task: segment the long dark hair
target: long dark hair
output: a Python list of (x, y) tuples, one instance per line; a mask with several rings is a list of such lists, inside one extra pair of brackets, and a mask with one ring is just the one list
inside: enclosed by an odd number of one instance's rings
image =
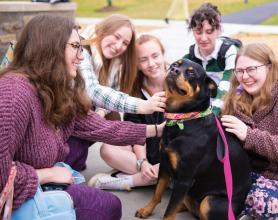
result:
[(82, 116), (87, 114), (91, 106), (91, 102), (85, 93), (85, 83), (79, 72), (73, 80), (67, 71), (65, 59), (65, 50), (67, 42), (71, 35), (73, 30), (77, 28), (73, 21), (65, 17), (54, 15), (38, 15), (29, 21), (23, 30), (14, 50), (14, 57), (12, 63), (0, 74), (2, 75), (8, 72), (15, 72), (25, 75), (35, 87), (42, 102), (44, 118), (47, 123), (57, 126), (69, 123), (75, 116)]

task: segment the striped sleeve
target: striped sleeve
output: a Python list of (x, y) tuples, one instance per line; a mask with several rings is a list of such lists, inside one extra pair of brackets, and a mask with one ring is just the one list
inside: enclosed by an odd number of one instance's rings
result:
[(222, 78), (219, 83), (218, 85), (218, 89), (216, 98), (212, 101), (213, 111), (216, 115), (219, 115), (221, 111), (221, 109), (223, 105), (223, 97), (228, 91), (230, 87), (230, 79), (232, 75), (232, 70), (234, 69), (235, 65), (235, 61), (237, 53), (238, 50), (237, 50), (236, 46), (232, 45), (228, 50), (226, 53), (225, 58), (225, 68), (223, 72)]

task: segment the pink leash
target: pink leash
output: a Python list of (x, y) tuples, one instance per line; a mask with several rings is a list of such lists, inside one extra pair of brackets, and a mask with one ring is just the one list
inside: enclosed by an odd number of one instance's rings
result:
[(225, 178), (226, 188), (228, 199), (228, 220), (235, 220), (235, 217), (232, 208), (232, 198), (233, 188), (233, 184), (232, 179), (233, 181), (232, 175), (229, 157), (229, 152), (228, 145), (224, 132), (220, 123), (216, 116), (215, 117), (216, 123), (221, 137), (224, 144), (225, 149), (225, 153), (223, 158), (222, 159), (218, 158), (224, 165), (224, 172)]

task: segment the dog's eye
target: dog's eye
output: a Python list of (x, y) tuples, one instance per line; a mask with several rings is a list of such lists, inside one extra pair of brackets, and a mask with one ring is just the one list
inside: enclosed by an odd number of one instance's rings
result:
[(198, 78), (199, 76), (198, 72), (197, 72), (192, 69), (187, 69), (185, 72), (186, 76), (189, 78)]
[(182, 89), (179, 89), (180, 94), (182, 95), (186, 95), (187, 93), (187, 91)]
[(185, 76), (189, 78), (193, 78), (194, 77), (195, 79), (196, 75), (195, 72), (193, 70), (187, 69), (185, 72)]

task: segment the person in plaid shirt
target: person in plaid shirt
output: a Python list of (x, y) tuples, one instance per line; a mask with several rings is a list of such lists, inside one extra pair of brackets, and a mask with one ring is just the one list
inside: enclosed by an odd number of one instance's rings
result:
[[(141, 186), (153, 185), (157, 182), (159, 166), (159, 149), (160, 137), (154, 137), (152, 138), (148, 138), (145, 145), (130, 145), (125, 147), (106, 144), (103, 144), (100, 149), (100, 154), (104, 161), (111, 167), (120, 171), (110, 175), (102, 173), (94, 175), (87, 184), (101, 189), (130, 190), (134, 187)], [(167, 74), (166, 70), (167, 66), (164, 55), (165, 50), (160, 40), (155, 36), (147, 34), (143, 34), (136, 40), (136, 52), (138, 63), (138, 70), (137, 77), (133, 86), (132, 93), (134, 96), (146, 99), (156, 92), (163, 91), (165, 78)], [(164, 114), (161, 112), (155, 112), (152, 114), (124, 114), (124, 120), (136, 123), (153, 124), (161, 124), (164, 120)]]
[[(105, 18), (95, 25), (88, 26), (80, 35), (85, 39), (82, 41), (84, 45), (89, 45), (89, 47), (84, 50), (84, 59), (78, 68), (86, 82), (86, 90), (96, 106), (96, 112), (104, 117), (112, 111), (132, 113), (143, 114), (149, 114), (155, 111), (164, 112), (165, 103), (164, 91), (156, 94), (148, 100), (139, 99), (126, 95), (131, 93), (133, 83), (135, 79), (137, 69), (135, 47), (135, 28), (131, 21), (126, 15), (114, 14)], [(113, 89), (111, 89), (102, 86), (107, 86)], [(117, 92), (119, 91), (124, 92), (124, 93)], [(101, 107), (105, 109), (100, 109)]]
[[(96, 108), (95, 111), (101, 116), (111, 120), (120, 119), (118, 112), (134, 113), (139, 114), (150, 114), (154, 112), (163, 112), (166, 100), (164, 91), (155, 94), (146, 100), (129, 96), (136, 76), (137, 67), (135, 47), (135, 30), (133, 25), (128, 16), (116, 14), (105, 18), (93, 27), (89, 26), (80, 35), (84, 38), (83, 45), (90, 45), (83, 51), (84, 59), (79, 66), (79, 70), (85, 80), (86, 88), (88, 94)], [(88, 153), (88, 147), (93, 143), (76, 138), (71, 138), (69, 141), (71, 151), (66, 161), (76, 170), (80, 170), (84, 169)], [(111, 111), (116, 111), (111, 113)]]

